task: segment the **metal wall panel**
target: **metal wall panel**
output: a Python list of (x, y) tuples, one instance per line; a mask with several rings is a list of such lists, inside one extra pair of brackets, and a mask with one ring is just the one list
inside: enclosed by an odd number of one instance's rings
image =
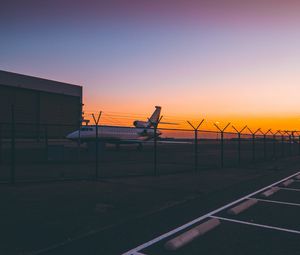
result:
[[(43, 92), (27, 89), (4, 86), (0, 84), (0, 123), (11, 123), (11, 105), (14, 104), (15, 114), (15, 122), (24, 124), (18, 124), (17, 131), (20, 137), (24, 135), (24, 137), (33, 136), (38, 137), (39, 132), (43, 133), (45, 130), (45, 125), (49, 125), (49, 136), (64, 137), (69, 132), (74, 130), (78, 125), (81, 112), (81, 98), (79, 97), (53, 93)], [(9, 134), (9, 129), (7, 131)]]

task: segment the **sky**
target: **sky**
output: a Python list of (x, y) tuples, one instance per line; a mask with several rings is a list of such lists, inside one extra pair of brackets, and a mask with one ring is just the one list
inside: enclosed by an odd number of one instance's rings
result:
[(191, 120), (195, 122), (205, 117), (207, 128), (212, 127), (212, 122), (218, 122), (223, 125), (230, 121), (238, 127), (248, 125), (254, 129), (260, 127), (264, 128), (300, 130), (299, 94), (300, 86), (300, 2), (291, 0), (254, 0), (250, 1), (220, 0), (201, 1), (191, 0), (157, 0), (62, 1), (12, 1), (0, 4), (0, 69), (55, 80), (82, 85), (84, 90), (84, 101), (86, 114), (101, 110), (111, 116), (114, 123), (118, 120), (118, 115), (134, 116), (135, 113), (144, 118), (150, 115), (156, 105), (161, 105), (166, 119)]

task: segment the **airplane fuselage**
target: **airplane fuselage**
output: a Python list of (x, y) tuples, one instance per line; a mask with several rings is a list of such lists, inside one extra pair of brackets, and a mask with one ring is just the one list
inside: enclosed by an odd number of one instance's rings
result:
[[(96, 126), (84, 126), (79, 130), (75, 131), (69, 134), (66, 138), (71, 140), (85, 142), (94, 141), (97, 139), (104, 142), (109, 143), (140, 143), (154, 138), (154, 129), (148, 128), (142, 128), (111, 126), (98, 126), (98, 137), (97, 135)], [(159, 130), (157, 130), (157, 137), (161, 134)]]
[(121, 144), (138, 143), (140, 146), (142, 142), (152, 139), (161, 135), (160, 131), (156, 129), (156, 135), (154, 127), (156, 122), (158, 124), (161, 110), (161, 106), (155, 106), (155, 110), (151, 116), (147, 121), (143, 121), (137, 120), (133, 122), (134, 127), (110, 126), (84, 126), (80, 128), (80, 129), (69, 134), (65, 137), (68, 139), (80, 142), (93, 142), (97, 141), (103, 143), (113, 143), (117, 145)]

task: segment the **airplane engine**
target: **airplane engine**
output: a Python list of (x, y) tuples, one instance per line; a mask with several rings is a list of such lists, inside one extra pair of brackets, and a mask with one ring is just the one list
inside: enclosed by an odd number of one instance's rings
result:
[(140, 128), (146, 128), (148, 126), (148, 122), (142, 121), (134, 121), (133, 124), (135, 127)]

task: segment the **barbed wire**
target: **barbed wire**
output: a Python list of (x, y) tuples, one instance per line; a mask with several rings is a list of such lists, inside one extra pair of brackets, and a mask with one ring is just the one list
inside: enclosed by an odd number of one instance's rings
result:
[[(132, 127), (135, 120), (147, 121), (149, 114), (132, 113), (126, 112), (106, 111), (102, 111), (102, 116), (99, 124), (105, 125), (109, 125), (124, 126)], [(193, 115), (186, 115), (186, 119), (180, 116), (170, 115), (163, 115), (163, 121), (170, 124), (160, 124), (161, 128), (166, 128), (174, 129), (174, 124), (176, 124), (176, 129), (190, 129), (189, 124), (188, 126), (187, 120), (193, 123), (193, 122), (198, 123), (200, 119)], [(203, 125), (205, 128), (205, 130), (211, 131), (215, 131), (214, 125), (215, 123), (222, 125), (222, 124), (226, 125), (225, 120), (224, 123), (216, 119), (206, 118), (205, 117), (205, 121)], [(84, 111), (84, 115), (85, 119), (89, 119), (92, 123), (92, 116), (91, 118), (92, 113), (99, 112), (101, 111), (93, 111), (90, 109)], [(229, 132), (235, 133), (235, 130), (229, 125)], [(287, 131), (292, 133), (293, 136), (293, 132), (300, 132), (296, 130), (283, 130), (281, 131)], [(257, 134), (258, 137), (262, 134)], [(248, 133), (243, 133), (246, 134)]]

